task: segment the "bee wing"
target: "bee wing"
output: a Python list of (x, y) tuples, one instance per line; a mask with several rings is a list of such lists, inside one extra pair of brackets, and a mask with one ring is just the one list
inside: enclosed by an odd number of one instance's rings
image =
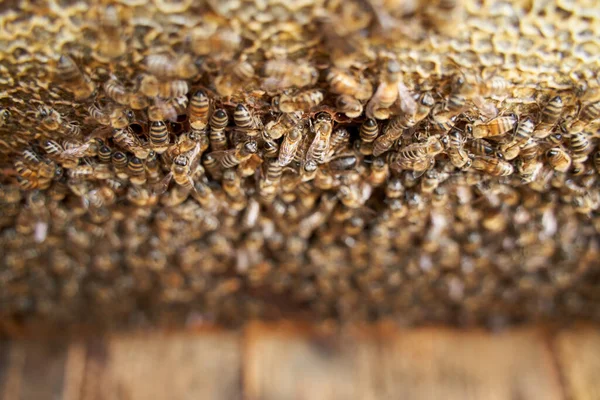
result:
[(152, 187), (152, 193), (155, 195), (160, 195), (166, 192), (171, 181), (173, 176), (173, 172), (170, 172), (162, 179)]
[(397, 84), (398, 91), (399, 95), (397, 100), (399, 104), (401, 111), (409, 115), (414, 115), (417, 110), (417, 105), (410, 91), (400, 79)]
[(87, 140), (91, 139), (92, 138), (98, 138), (105, 139), (109, 137), (112, 133), (114, 129), (110, 126), (101, 126), (96, 128), (95, 128), (86, 139)]
[(75, 157), (79, 158), (84, 156), (85, 152), (89, 147), (89, 143), (86, 143), (82, 145), (75, 148), (67, 149), (62, 152), (62, 156), (65, 157)]

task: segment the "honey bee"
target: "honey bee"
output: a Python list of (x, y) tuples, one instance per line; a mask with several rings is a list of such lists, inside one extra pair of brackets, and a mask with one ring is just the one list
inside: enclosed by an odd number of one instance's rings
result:
[(50, 107), (44, 106), (40, 106), (36, 114), (36, 118), (38, 118), (45, 129), (52, 131), (57, 131), (63, 124), (63, 120), (61, 115), (57, 111)]
[(101, 29), (99, 33), (100, 39), (98, 43), (98, 53), (109, 58), (115, 58), (124, 54), (126, 50), (126, 44), (122, 36), (121, 28), (122, 24), (120, 20), (117, 8), (111, 5), (105, 8), (99, 19)]
[(269, 140), (264, 140), (263, 145), (262, 151), (263, 149), (262, 155), (265, 159), (270, 158), (277, 158), (279, 154), (279, 146), (277, 142)]
[(472, 163), (472, 167), (477, 170), (490, 175), (495, 176), (507, 176), (512, 174), (514, 170), (513, 166), (508, 162), (500, 159), (496, 157), (484, 156), (476, 156)]
[(468, 153), (464, 148), (464, 144), (466, 143), (466, 140), (460, 132), (456, 129), (452, 129), (447, 136), (442, 138), (442, 143), (446, 145), (447, 149), (447, 154), (453, 166), (457, 168), (463, 168), (468, 169), (471, 165), (472, 161)]
[(306, 156), (306, 160), (314, 160), (319, 164), (324, 163), (326, 157), (329, 152), (331, 135), (333, 126), (331, 117), (328, 113), (322, 112), (316, 115), (316, 121), (314, 127), (315, 137), (308, 150)]
[(96, 104), (92, 104), (92, 105), (88, 107), (88, 112), (92, 119), (99, 123), (103, 125), (110, 125), (110, 115), (101, 110)]
[(69, 178), (76, 179), (83, 179), (81, 178), (91, 179), (104, 180), (110, 178), (112, 174), (109, 167), (105, 164), (92, 164), (90, 165), (81, 165), (76, 167), (69, 170), (68, 173)]
[(483, 138), (501, 136), (505, 134), (513, 129), (517, 121), (515, 116), (507, 116), (503, 117), (499, 117), (487, 122), (477, 121), (470, 126), (474, 138)]
[(332, 172), (335, 173), (354, 170), (358, 163), (358, 158), (354, 155), (342, 155), (334, 158), (329, 162), (329, 167)]
[(283, 59), (272, 59), (265, 62), (263, 70), (264, 81), (262, 86), (269, 92), (294, 87), (299, 88), (314, 85), (318, 78), (318, 72), (312, 65), (307, 62), (300, 61), (296, 62)]
[(121, 129), (115, 129), (113, 135), (113, 140), (115, 144), (127, 151), (134, 153), (137, 158), (146, 159), (150, 151), (149, 149), (145, 148), (139, 138), (133, 133), (129, 127)]
[(534, 137), (539, 138), (544, 138), (551, 134), (552, 130), (560, 118), (564, 107), (563, 101), (560, 96), (556, 96), (551, 99), (543, 110), (541, 114), (540, 121), (536, 127), (534, 131)]
[(440, 140), (436, 137), (430, 137), (423, 143), (413, 143), (403, 148), (397, 153), (392, 155), (390, 159), (390, 167), (397, 170), (405, 169), (412, 170), (416, 172), (423, 172), (429, 168), (435, 156), (443, 151), (443, 146)]
[(222, 171), (219, 164), (219, 160), (214, 156), (209, 153), (203, 156), (202, 162), (204, 167), (213, 179), (218, 180), (222, 177)]
[(593, 157), (593, 162), (595, 167), (598, 174), (600, 174), (600, 150), (598, 151), (596, 151)]
[(111, 158), (111, 162), (113, 166), (116, 170), (122, 170), (126, 168), (127, 166), (128, 160), (126, 154), (120, 151), (115, 151), (114, 153), (113, 151)]
[(158, 202), (158, 196), (151, 191), (141, 186), (130, 186), (127, 192), (126, 197), (128, 201), (139, 207), (150, 207), (156, 205)]
[(299, 111), (303, 111), (305, 112), (319, 105), (323, 101), (324, 97), (323, 92), (317, 89), (307, 89), (309, 90), (299, 91), (291, 95), (283, 94), (279, 97), (279, 111), (286, 113), (291, 113)]
[(214, 83), (216, 89), (219, 95), (224, 96), (230, 96), (252, 82), (250, 82), (255, 76), (255, 70), (251, 63), (247, 61), (238, 61), (232, 63), (226, 67), (224, 73), (215, 78)]
[(170, 81), (164, 82), (159, 82), (157, 91), (160, 98), (165, 99), (172, 99), (180, 97), (186, 96), (189, 90), (188, 83), (184, 80), (174, 80)]
[(170, 139), (166, 124), (161, 121), (153, 121), (150, 126), (149, 135), (149, 139), (152, 150), (156, 152), (157, 154), (161, 154), (165, 152), (169, 146)]
[(378, 157), (372, 161), (369, 174), (366, 179), (371, 186), (376, 187), (381, 185), (386, 182), (389, 175), (389, 167), (384, 158)]
[(109, 117), (111, 126), (116, 129), (121, 129), (126, 127), (133, 121), (135, 117), (134, 113), (130, 110), (122, 107), (116, 107), (111, 113)]
[(368, 118), (381, 119), (385, 119), (389, 118), (390, 114), (389, 108), (397, 101), (399, 93), (398, 84), (400, 77), (400, 65), (394, 60), (387, 61), (385, 72), (377, 89), (367, 104), (365, 111)]
[(180, 55), (174, 58), (164, 54), (156, 54), (147, 56), (146, 61), (147, 71), (161, 79), (190, 79), (198, 73), (197, 68), (194, 64), (191, 55), (188, 54)]
[(146, 183), (146, 180), (144, 164), (138, 157), (131, 157), (128, 162), (127, 167), (128, 172), (131, 176), (131, 183), (139, 185)]
[(332, 93), (349, 96), (358, 100), (368, 100), (371, 96), (373, 89), (371, 83), (366, 80), (360, 80), (341, 69), (333, 67), (328, 73), (326, 79)]
[(363, 107), (361, 103), (355, 98), (349, 95), (340, 95), (336, 100), (336, 111), (344, 114), (350, 118), (356, 118), (360, 116), (363, 111)]
[(26, 179), (33, 179), (37, 177), (37, 173), (33, 170), (21, 160), (17, 160), (16, 162), (15, 160), (14, 166), (15, 170), (20, 177)]
[(82, 100), (91, 96), (95, 89), (95, 87), (92, 81), (80, 71), (73, 59), (65, 55), (61, 55), (57, 64), (57, 77), (66, 84), (68, 89), (74, 96), (76, 100)]
[(572, 160), (570, 155), (563, 149), (558, 147), (550, 148), (546, 153), (546, 157), (549, 163), (555, 171), (563, 172), (567, 172), (571, 166)]
[(106, 94), (110, 98), (117, 103), (124, 106), (128, 105), (130, 101), (129, 100), (130, 94), (123, 85), (119, 82), (115, 76), (111, 76), (109, 80), (104, 83), (103, 87)]
[(299, 122), (299, 124), (286, 134), (284, 138), (280, 147), (279, 153), (278, 160), (279, 165), (284, 166), (288, 165), (292, 161), (297, 150), (299, 146), (302, 141), (302, 135), (304, 128), (303, 124)]
[(267, 124), (264, 131), (267, 137), (272, 140), (276, 140), (280, 138), (301, 122), (301, 113), (297, 112), (290, 113), (283, 113), (278, 117), (276, 121), (272, 121)]
[(303, 182), (307, 182), (312, 180), (315, 179), (316, 175), (318, 171), (318, 165), (315, 160), (307, 160), (302, 166), (300, 170), (300, 175), (302, 183)]
[(360, 140), (366, 143), (370, 143), (374, 141), (377, 137), (379, 133), (379, 129), (376, 120), (371, 118), (368, 118), (361, 124), (359, 133), (360, 133)]
[(264, 173), (264, 180), (265, 180), (273, 184), (278, 184), (281, 178), (283, 171), (283, 165), (280, 165), (277, 160), (271, 160), (265, 164)]
[(225, 132), (225, 128), (228, 122), (228, 117), (226, 112), (222, 109), (216, 109), (213, 113), (210, 119), (210, 123), (211, 129), (209, 136), (211, 148), (214, 151), (218, 151), (227, 149), (227, 138)]
[(592, 150), (592, 144), (588, 137), (588, 133), (584, 132), (577, 132), (571, 134), (569, 143), (571, 151), (572, 157), (572, 161), (575, 163), (582, 163), (586, 161), (588, 157)]
[(258, 149), (257, 142), (253, 140), (251, 140), (238, 144), (235, 149), (228, 150), (221, 152), (213, 152), (213, 156), (219, 156), (221, 164), (224, 168), (232, 168), (249, 159), (252, 155), (256, 153)]
[(373, 145), (372, 154), (377, 157), (391, 149), (391, 148), (397, 140), (399, 140), (402, 135), (405, 125), (405, 121), (404, 117), (399, 116), (391, 120), (386, 126), (384, 130), (383, 134), (376, 138)]
[(587, 104), (582, 110), (580, 116), (582, 120), (589, 121), (595, 120), (599, 118), (600, 118), (600, 101), (595, 102)]
[(250, 113), (246, 106), (241, 103), (239, 103), (236, 107), (234, 114), (234, 121), (237, 127), (250, 130), (253, 129), (259, 129), (262, 127), (262, 123), (260, 119)]
[(192, 97), (189, 106), (189, 116), (190, 126), (194, 129), (204, 129), (207, 125), (209, 116), (210, 108), (210, 104), (209, 99), (205, 92), (199, 89)]
[(11, 120), (11, 114), (9, 110), (4, 108), (0, 108), (0, 128), (7, 126), (8, 126)]

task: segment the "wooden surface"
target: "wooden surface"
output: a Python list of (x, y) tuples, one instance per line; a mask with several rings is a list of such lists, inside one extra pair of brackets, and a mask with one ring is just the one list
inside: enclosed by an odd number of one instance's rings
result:
[(35, 341), (0, 342), (0, 399), (13, 400), (62, 399), (66, 400), (207, 399), (306, 400), (333, 399), (446, 399), (509, 400), (600, 399), (600, 329), (588, 326), (556, 331), (540, 328), (520, 328), (497, 334), (481, 331), (464, 331), (432, 328), (413, 330), (401, 330), (388, 326), (337, 331), (329, 326), (309, 328), (291, 324), (268, 325), (255, 323), (238, 332), (211, 330), (125, 334), (78, 340), (45, 342)]

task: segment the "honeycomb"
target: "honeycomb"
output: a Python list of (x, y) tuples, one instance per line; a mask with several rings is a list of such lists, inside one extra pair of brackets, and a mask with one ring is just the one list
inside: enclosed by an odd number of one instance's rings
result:
[(219, 322), (236, 324), (252, 318), (292, 318), (349, 322), (389, 319), (405, 326), (432, 323), (498, 326), (526, 321), (600, 319), (600, 181), (600, 8), (594, 0), (295, 0), (118, 0), (108, 1), (39, 0), (4, 3), (0, 19), (0, 319), (51, 322), (56, 326), (86, 323), (110, 325)]

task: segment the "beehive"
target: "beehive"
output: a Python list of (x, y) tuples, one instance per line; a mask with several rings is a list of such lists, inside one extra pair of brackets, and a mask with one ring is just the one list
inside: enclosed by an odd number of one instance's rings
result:
[(549, 0), (362, 0), (100, 1), (43, 0), (5, 3), (0, 19), (0, 253), (0, 317), (71, 323), (198, 321), (241, 322), (254, 317), (352, 321), (391, 318), (399, 323), (504, 324), (526, 320), (600, 318), (599, 212), (600, 10), (595, 1)]

